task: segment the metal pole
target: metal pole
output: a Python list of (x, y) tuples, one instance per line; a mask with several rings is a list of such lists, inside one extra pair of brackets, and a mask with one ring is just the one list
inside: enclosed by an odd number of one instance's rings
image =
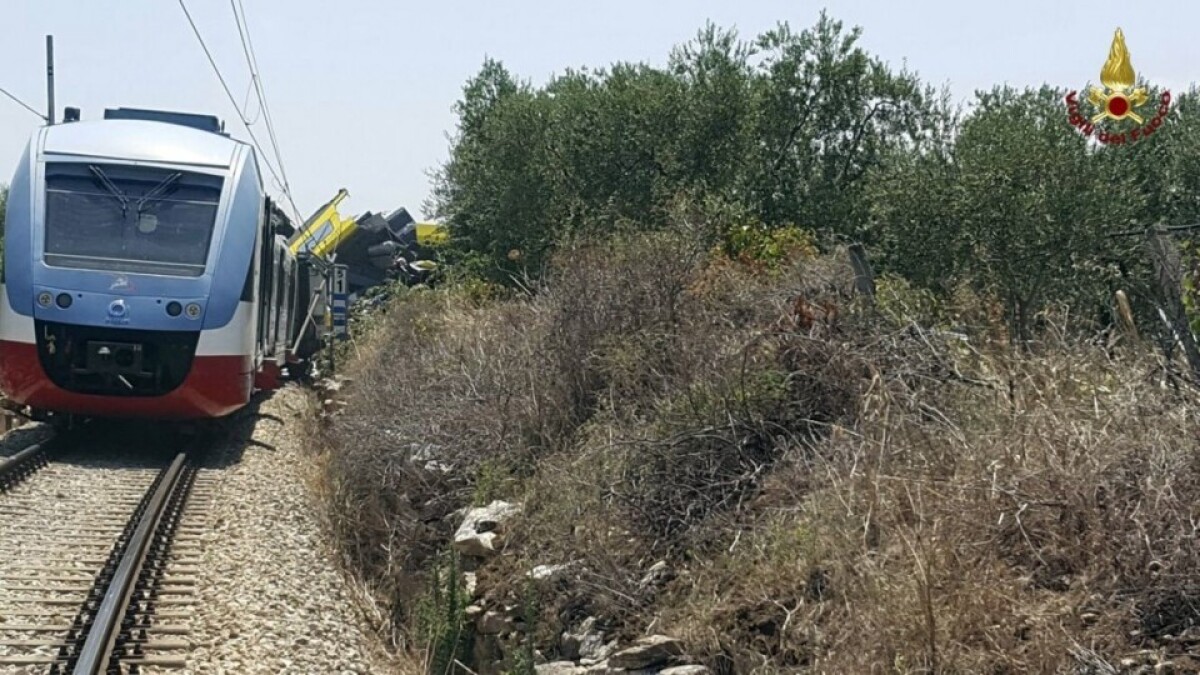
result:
[(46, 35), (46, 42), (47, 81), (48, 93), (48, 103), (47, 122), (49, 126), (55, 124), (55, 101), (54, 78), (53, 39), (53, 35)]
[(328, 313), (330, 330), (327, 336), (328, 344), (328, 350), (329, 378), (335, 374), (335, 354), (336, 326), (334, 325), (333, 302), (333, 295), (336, 271), (331, 266), (328, 271), (327, 282), (327, 294), (328, 302), (327, 309)]

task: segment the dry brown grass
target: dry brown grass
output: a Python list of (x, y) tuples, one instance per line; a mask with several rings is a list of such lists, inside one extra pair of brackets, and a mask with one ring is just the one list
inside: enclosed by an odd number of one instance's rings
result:
[[(720, 672), (1097, 672), (1137, 649), (1162, 647), (1186, 670), (1185, 652), (1200, 614), (1200, 553), (1195, 545), (1200, 513), (1200, 465), (1196, 451), (1196, 396), (1160, 381), (1160, 365), (1132, 349), (1116, 360), (1100, 349), (1060, 338), (1024, 354), (969, 345), (945, 334), (864, 311), (851, 297), (849, 269), (838, 258), (806, 259), (772, 276), (709, 260), (685, 236), (653, 235), (619, 244), (580, 247), (561, 256), (546, 285), (529, 297), (479, 307), (452, 291), (411, 294), (396, 302), (353, 368), (349, 404), (323, 437), (332, 517), (348, 559), (391, 604), (397, 626), (404, 627), (431, 556), (447, 544), (458, 507), (499, 497), (522, 500), (527, 506), (504, 555), (479, 571), (489, 601), (519, 604), (521, 574), (533, 565), (577, 561), (570, 576), (538, 589), (535, 640), (552, 659), (558, 633), (591, 614), (612, 634), (632, 636), (651, 628), (685, 637), (693, 657)], [(671, 568), (662, 585), (641, 583), (647, 568), (661, 559)], [(412, 454), (426, 445), (451, 471), (432, 470)]]
[(1112, 657), (1182, 632), (1200, 616), (1180, 595), (1196, 578), (1193, 520), (1199, 494), (1192, 441), (1196, 419), (1185, 402), (1155, 387), (1136, 366), (1110, 363), (1102, 354), (1081, 350), (1039, 357), (1005, 358), (994, 379), (1001, 388), (917, 394), (885, 376), (864, 400), (858, 428), (826, 443), (822, 453), (795, 453), (761, 496), (776, 507), (731, 552), (706, 565), (705, 582), (678, 589), (684, 602), (671, 612), (674, 622), (712, 654), (723, 654), (736, 672), (748, 672), (752, 665), (804, 664), (826, 672), (1063, 672), (1076, 664), (1071, 647), (1082, 646)]

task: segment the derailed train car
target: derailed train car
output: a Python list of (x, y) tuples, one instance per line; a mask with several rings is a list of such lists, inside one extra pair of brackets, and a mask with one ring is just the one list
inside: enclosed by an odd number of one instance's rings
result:
[(316, 211), (291, 238), (288, 243), (294, 253), (307, 252), (324, 260), (335, 260), (346, 268), (348, 292), (356, 294), (396, 277), (410, 285), (426, 281), (437, 268), (435, 248), (448, 242), (448, 232), (444, 226), (430, 222), (416, 222), (406, 209), (400, 207), (385, 217), (369, 211), (355, 218), (341, 216), (337, 208), (350, 194), (343, 188), (335, 197)]
[(285, 243), (295, 229), (267, 195), (254, 148), (227, 136), (215, 117), (122, 109), (105, 111), (104, 119), (41, 127), (33, 135), (10, 183), (0, 295), (0, 388), (11, 402), (40, 412), (172, 420), (221, 417), (246, 405), (254, 389), (277, 387), (282, 374), (302, 372), (319, 347), (316, 324), (309, 318), (315, 286), (306, 256), (296, 256)]

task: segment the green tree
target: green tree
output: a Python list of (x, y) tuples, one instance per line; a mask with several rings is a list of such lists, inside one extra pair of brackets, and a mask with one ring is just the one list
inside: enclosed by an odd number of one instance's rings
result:
[(671, 53), (668, 70), (677, 83), (679, 101), (672, 111), (676, 118), (664, 128), (663, 139), (669, 139), (667, 152), (673, 161), (674, 188), (727, 195), (735, 195), (754, 143), (752, 135), (755, 112), (754, 85), (755, 71), (749, 63), (757, 48), (740, 40), (735, 30), (723, 30), (710, 23), (690, 42), (675, 48)]
[[(1160, 222), (1170, 225), (1194, 223), (1200, 220), (1200, 91), (1194, 88), (1186, 92), (1176, 92), (1171, 111), (1164, 117), (1162, 126), (1152, 135), (1114, 153), (1121, 157), (1113, 169), (1132, 177), (1138, 190), (1145, 198), (1144, 208), (1138, 219), (1147, 223)], [(1161, 91), (1142, 82), (1151, 92), (1151, 104), (1144, 112), (1147, 120), (1154, 115)]]
[(946, 294), (971, 273), (971, 253), (965, 246), (967, 240), (962, 234), (957, 205), (961, 197), (957, 167), (949, 150), (923, 152), (904, 149), (891, 152), (883, 163), (872, 172), (865, 191), (868, 207), (869, 240), (876, 245), (872, 252), (884, 270), (892, 271), (921, 286)]
[(928, 94), (911, 74), (896, 74), (856, 45), (859, 33), (823, 15), (814, 27), (796, 33), (786, 23), (750, 42), (710, 24), (691, 41), (673, 50), (666, 70), (639, 64), (618, 64), (596, 71), (568, 71), (537, 89), (517, 82), (500, 63), (489, 59), (465, 87), (450, 159), (436, 176), (434, 210), (449, 223), (460, 249), (471, 253), (481, 268), (498, 278), (536, 266), (560, 238), (582, 232), (608, 231), (631, 222), (650, 229), (664, 224), (681, 194), (732, 203), (769, 228), (795, 224), (845, 236), (862, 237), (866, 212), (863, 188), (867, 174), (892, 147), (917, 147), (928, 133)]
[(497, 265), (490, 273), (517, 270), (509, 259), (510, 252), (526, 254), (544, 249), (546, 244), (540, 230), (549, 197), (549, 187), (540, 169), (544, 163), (545, 99), (526, 85), (517, 83), (499, 61), (488, 59), (479, 74), (466, 83), (463, 99), (455, 106), (459, 121), (458, 133), (453, 141), (452, 160), (436, 175), (434, 197), (437, 215), (449, 218), (457, 249), (477, 256), (476, 263)]
[(1104, 261), (1120, 253), (1114, 232), (1127, 229), (1138, 220), (1144, 200), (1134, 181), (1120, 176), (1116, 170), (1122, 148), (1090, 148), (1086, 139), (1067, 123), (1062, 102), (1064, 93), (1047, 87), (1019, 91), (1005, 87), (978, 95), (977, 107), (964, 122), (954, 150), (958, 193), (953, 212), (962, 243), (954, 249), (967, 257), (975, 283), (1004, 300), (1012, 337), (1023, 341), (1031, 339), (1034, 315), (1051, 300), (1075, 304), (1104, 297), (1109, 283)]
[(765, 222), (775, 224), (789, 223), (861, 239), (866, 215), (862, 190), (867, 172), (879, 163), (888, 147), (913, 146), (922, 136), (928, 92), (922, 90), (916, 77), (907, 73), (898, 74), (857, 46), (861, 29), (844, 30), (843, 24), (822, 13), (815, 26), (797, 33), (785, 23), (757, 38), (756, 46), (761, 63), (754, 83), (753, 152), (747, 159), (743, 182), (746, 197)]

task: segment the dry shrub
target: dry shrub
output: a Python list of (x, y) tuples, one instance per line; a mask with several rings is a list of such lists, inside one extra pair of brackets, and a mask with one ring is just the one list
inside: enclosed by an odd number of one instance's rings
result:
[[(835, 317), (838, 306), (848, 306), (851, 277), (847, 266), (828, 260), (803, 260), (788, 272), (766, 276), (736, 266), (697, 264), (689, 272), (688, 286), (651, 321), (622, 325), (617, 343), (598, 343), (585, 354), (596, 382), (589, 420), (576, 429), (574, 442), (540, 459), (537, 472), (526, 485), (526, 516), (514, 536), (516, 555), (492, 567), (486, 578), (495, 602), (515, 603), (518, 589), (503, 583), (538, 564), (576, 563), (569, 579), (544, 590), (540, 601), (548, 656), (554, 656), (554, 632), (592, 615), (618, 634), (633, 636), (653, 619), (657, 592), (643, 582), (644, 570), (657, 560), (699, 560), (712, 554), (714, 543), (723, 538), (730, 518), (750, 517), (748, 505), (788, 448), (816, 442), (835, 422), (852, 423), (868, 372), (857, 354), (855, 321)], [(572, 266), (578, 275), (600, 277), (584, 285), (596, 286), (633, 274), (618, 253)], [(611, 294), (564, 294), (596, 310)]]
[[(830, 672), (1084, 672), (1084, 656), (1112, 660), (1137, 648), (1173, 644), (1200, 619), (1191, 590), (1200, 571), (1193, 539), (1200, 474), (1194, 452), (1195, 400), (1160, 386), (1150, 362), (1113, 362), (1099, 349), (1063, 343), (1033, 355), (973, 355), (989, 375), (983, 383), (946, 369), (964, 360), (952, 341), (899, 339), (908, 332), (881, 340), (872, 358), (877, 375), (855, 428), (828, 439), (818, 453), (795, 447), (759, 496), (767, 520), (740, 524), (749, 535), (679, 591), (673, 625), (693, 639), (724, 672), (763, 671), (799, 664)], [(820, 578), (821, 595), (804, 591)]]
[(434, 554), (443, 549), (455, 525), (449, 514), (471, 500), (473, 474), (477, 467), (522, 446), (520, 421), (529, 414), (527, 368), (533, 359), (534, 338), (518, 318), (519, 305), (482, 311), (452, 294), (430, 292), (408, 294), (392, 306), (361, 355), (345, 372), (352, 379), (344, 398), (347, 405), (322, 432), (320, 442), (326, 450), (326, 487), (334, 529), (349, 561), (390, 601), (398, 623), (405, 621), (416, 596), (424, 589), (424, 571)]
[(642, 400), (642, 393), (669, 387), (680, 297), (696, 267), (699, 249), (678, 234), (647, 234), (611, 246), (579, 245), (561, 256), (545, 283), (526, 297), (480, 307), (471, 293), (458, 291), (405, 293), (388, 308), (346, 372), (353, 382), (343, 397), (347, 406), (321, 434), (332, 522), (348, 559), (392, 604), (398, 622), (404, 622), (423, 586), (430, 557), (445, 547), (455, 524), (449, 516), (460, 507), (497, 498), (520, 498), (520, 485), (535, 474), (540, 458), (568, 448), (599, 405), (602, 392)]
[[(489, 605), (522, 606), (526, 573), (533, 565), (571, 563), (570, 573), (538, 587), (530, 623), (539, 649), (553, 660), (561, 631), (593, 615), (610, 635), (631, 637), (649, 628), (685, 637), (692, 656), (721, 673), (764, 672), (1092, 672), (1136, 649), (1198, 642), (1200, 553), (1194, 545), (1200, 493), (1194, 394), (1161, 384), (1158, 365), (1128, 349), (1121, 361), (1088, 344), (1062, 340), (1021, 353), (982, 347), (904, 321), (903, 312), (874, 313), (852, 300), (852, 274), (842, 255), (802, 260), (769, 273), (711, 260), (685, 232), (574, 246), (558, 256), (545, 283), (521, 298), (481, 305), (451, 291), (412, 294), (394, 303), (355, 366), (347, 406), (325, 435), (332, 513), (348, 557), (392, 602), (402, 623), (431, 555), (446, 545), (459, 507), (500, 497), (525, 502), (505, 553), (479, 570)], [(646, 570), (659, 559), (668, 563), (661, 580), (645, 579)]]

